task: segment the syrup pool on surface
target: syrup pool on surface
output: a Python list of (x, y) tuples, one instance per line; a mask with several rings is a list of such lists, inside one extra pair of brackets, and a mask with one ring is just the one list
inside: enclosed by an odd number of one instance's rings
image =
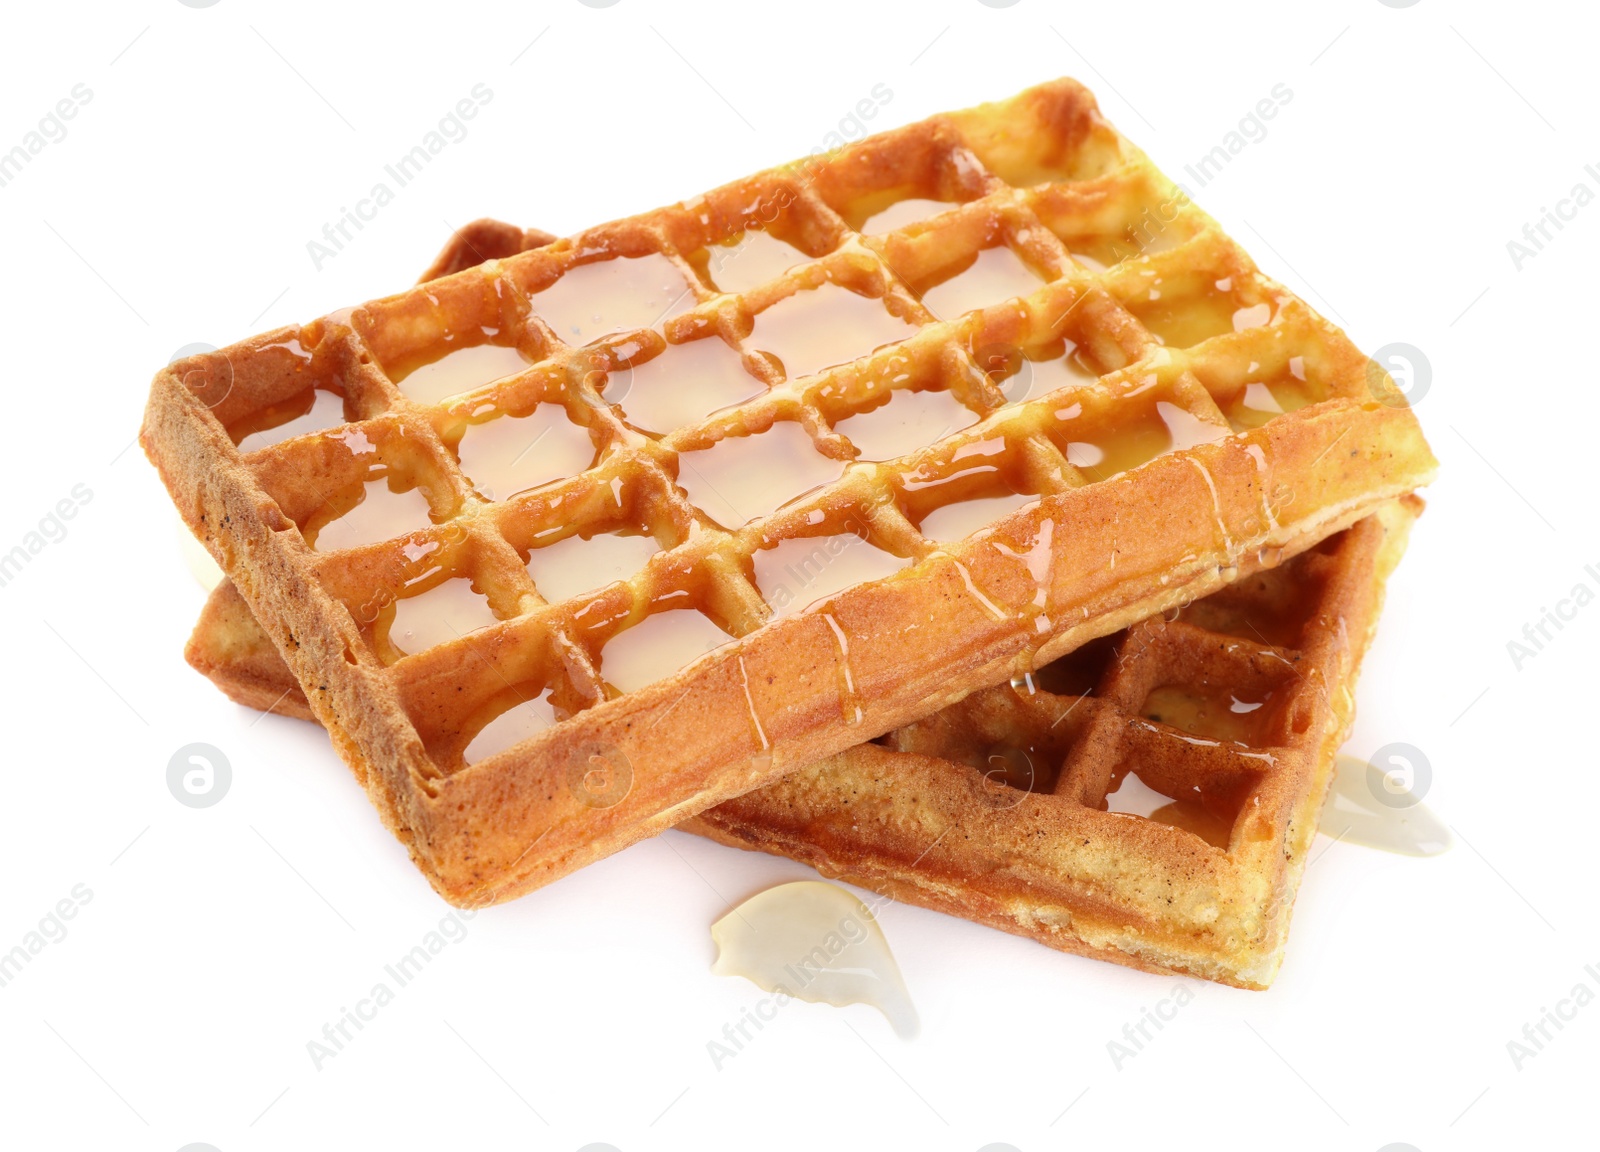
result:
[(664, 255), (653, 253), (634, 258), (622, 257), (570, 267), (555, 283), (531, 297), (531, 307), (565, 343), (581, 346), (616, 332), (653, 327), (692, 308), (698, 300), (682, 272)]
[(994, 381), (1009, 404), (1021, 404), (1063, 388), (1078, 387), (1094, 383), (1099, 376), (1074, 344), (1068, 343), (1063, 354), (1040, 360), (1024, 359), (1014, 374)]
[(757, 587), (778, 618), (790, 615), (846, 589), (870, 581), (886, 578), (912, 564), (912, 560), (894, 555), (851, 533), (842, 533), (834, 536), (791, 538), (755, 552), (753, 558)]
[(810, 260), (806, 253), (763, 230), (752, 230), (742, 233), (725, 243), (710, 245), (705, 249), (707, 275), (717, 289), (726, 293), (743, 293), (776, 278), (789, 269)]
[(387, 630), (388, 642), (402, 654), (413, 655), (497, 622), (486, 598), (473, 588), (471, 579), (461, 577), (446, 580), (416, 595), (394, 601), (394, 617)]
[(541, 596), (552, 604), (634, 576), (661, 549), (654, 537), (646, 534), (598, 533), (588, 538), (576, 535), (530, 550), (527, 568)]
[(894, 389), (887, 401), (870, 410), (859, 412), (834, 424), (834, 430), (846, 436), (858, 450), (860, 460), (875, 462), (890, 460), (908, 454), (976, 423), (980, 418), (946, 390), (926, 390)]
[(1266, 722), (1270, 714), (1270, 692), (1260, 700), (1241, 699), (1224, 690), (1209, 692), (1202, 688), (1185, 685), (1164, 685), (1151, 690), (1139, 712), (1147, 719), (1204, 738), (1231, 741), (1246, 745), (1264, 744)]
[(980, 250), (972, 263), (959, 273), (925, 290), (922, 294), (922, 302), (940, 319), (953, 320), (966, 313), (1016, 297), (1028, 295), (1046, 282), (1006, 245)]
[(958, 206), (953, 203), (923, 198), (908, 198), (893, 203), (867, 218), (858, 230), (864, 234), (879, 234), (897, 230), (940, 214)]
[(557, 718), (547, 691), (535, 697), (517, 704), (497, 716), (482, 728), (465, 749), (463, 756), (465, 763), (469, 765), (505, 750), (553, 725)]
[(337, 426), (346, 422), (344, 398), (328, 390), (312, 388), (254, 414), (230, 428), (230, 433), (237, 438), (237, 445), (241, 453), (249, 453), (297, 436)]
[(819, 881), (798, 881), (768, 889), (743, 902), (712, 926), (711, 933), (719, 951), (712, 970), (719, 975), (743, 977), (769, 993), (840, 1007), (860, 1003), (879, 1009), (902, 1039), (916, 1036), (920, 1022), (895, 958), (875, 917), (857, 897), (839, 886)]
[(1159, 287), (1152, 287), (1149, 299), (1130, 303), (1129, 308), (1160, 343), (1173, 348), (1188, 348), (1218, 335), (1242, 331), (1270, 323), (1273, 308), (1267, 302), (1242, 307), (1231, 293), (1232, 281), (1225, 278), (1196, 295), (1164, 296)]
[(604, 390), (605, 399), (622, 408), (626, 421), (645, 431), (661, 434), (698, 422), (711, 413), (764, 393), (766, 385), (744, 370), (739, 353), (714, 335), (677, 345), (669, 344), (663, 353), (632, 368), (611, 373)]
[(421, 489), (413, 487), (397, 492), (386, 477), (380, 476), (365, 483), (361, 500), (353, 508), (314, 531), (313, 550), (324, 552), (357, 547), (403, 536), (432, 525), (429, 503)]
[(1341, 842), (1356, 844), (1400, 855), (1425, 857), (1443, 854), (1453, 846), (1453, 838), (1447, 825), (1435, 814), (1397, 777), (1350, 755), (1336, 758), (1334, 775), (1322, 813), (1320, 831)]
[(1041, 499), (1035, 495), (1012, 493), (1005, 495), (964, 500), (945, 505), (935, 509), (924, 517), (918, 527), (919, 532), (927, 539), (938, 542), (952, 542), (960, 540), (988, 526), (1005, 515)]
[(1161, 455), (1224, 439), (1231, 433), (1228, 428), (1202, 420), (1170, 401), (1158, 401), (1151, 412), (1139, 417), (1130, 413), (1122, 414), (1117, 425), (1091, 438), (1069, 442), (1065, 453), (1070, 463), (1086, 472), (1093, 480), (1103, 480), (1133, 469)]
[(490, 499), (504, 499), (516, 493), (580, 473), (592, 465), (598, 454), (588, 430), (572, 421), (562, 405), (543, 402), (526, 417), (501, 416), (466, 427), (456, 450), (463, 470), (473, 486)]
[(679, 452), (679, 484), (694, 505), (720, 526), (733, 531), (842, 476), (845, 464), (819, 453), (803, 426), (791, 421), (777, 421), (765, 432), (748, 436), (728, 437), (703, 450)]
[(863, 296), (831, 282), (814, 288), (801, 289), (756, 315), (749, 345), (778, 359), (788, 380), (811, 375), (823, 369), (855, 360), (884, 346), (912, 336), (917, 328), (892, 314), (881, 300)]
[(731, 642), (733, 638), (703, 614), (693, 609), (672, 609), (654, 614), (618, 633), (605, 643), (600, 657), (602, 678), (623, 693), (633, 692), (666, 678), (713, 650)]
[(1232, 825), (1210, 812), (1198, 798), (1175, 800), (1148, 787), (1133, 773), (1119, 770), (1113, 774), (1112, 787), (1105, 799), (1105, 811), (1144, 817), (1194, 834), (1215, 847), (1226, 849), (1230, 842)]
[(1317, 399), (1303, 380), (1287, 377), (1272, 381), (1247, 383), (1223, 410), (1235, 431), (1246, 431), (1259, 427), (1275, 417), (1315, 403)]
[(394, 381), (404, 395), (420, 404), (435, 404), (449, 397), (474, 390), (522, 371), (531, 363), (516, 347), (488, 343), (452, 350), (435, 360), (405, 372), (397, 371)]

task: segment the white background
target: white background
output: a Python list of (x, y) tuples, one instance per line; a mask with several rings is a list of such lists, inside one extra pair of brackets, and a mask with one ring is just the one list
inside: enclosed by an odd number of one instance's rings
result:
[[(1592, 53), (1596, 30), (1572, 4), (1338, 4), (986, 6), (979, 3), (744, 5), (374, 5), (359, 14), (320, 3), (10, 5), (0, 82), (0, 151), (81, 82), (93, 98), (0, 195), (8, 411), (0, 553), (81, 483), (93, 499), (0, 594), (7, 648), (7, 781), (0, 952), (81, 883), (93, 898), (0, 995), (0, 1145), (35, 1148), (223, 1149), (470, 1146), (503, 1148), (984, 1147), (1299, 1145), (1309, 1149), (1508, 1148), (1536, 1133), (1591, 1131), (1600, 1006), (1589, 1005), (1518, 1071), (1506, 1044), (1600, 965), (1594, 890), (1596, 605), (1585, 608), (1518, 670), (1506, 644), (1581, 582), (1600, 591), (1592, 464), (1600, 405), (1591, 343), (1600, 206), (1589, 206), (1519, 272), (1505, 245), (1600, 163)], [(1195, 195), (1274, 275), (1344, 324), (1363, 349), (1404, 341), (1424, 351), (1433, 379), (1417, 410), (1443, 463), (1363, 677), (1352, 754), (1400, 740), (1422, 748), (1434, 769), (1428, 803), (1457, 830), (1457, 849), (1435, 860), (1401, 859), (1321, 839), (1305, 879), (1283, 975), (1268, 994), (1195, 984), (1195, 1001), (1119, 1071), (1106, 1044), (1175, 985), (898, 904), (880, 914), (924, 1019), (921, 1038), (903, 1043), (871, 1009), (793, 1005), (719, 1072), (705, 1045), (762, 994), (711, 972), (709, 925), (732, 902), (806, 869), (668, 833), (511, 905), (488, 911), (320, 1072), (305, 1047), (445, 913), (316, 729), (234, 707), (183, 665), (179, 650), (203, 598), (178, 553), (174, 511), (133, 440), (151, 374), (184, 344), (228, 342), (406, 286), (457, 224), (487, 214), (562, 232), (664, 203), (812, 150), (877, 83), (894, 92), (874, 128), (1005, 95), (1064, 73), (1086, 81), (1114, 121), (1178, 179), (1279, 82), (1294, 93), (1268, 132)], [(320, 272), (305, 246), (479, 82), (494, 98), (455, 143)], [(235, 773), (230, 793), (209, 810), (179, 806), (164, 783), (169, 756), (194, 740), (223, 748)]]

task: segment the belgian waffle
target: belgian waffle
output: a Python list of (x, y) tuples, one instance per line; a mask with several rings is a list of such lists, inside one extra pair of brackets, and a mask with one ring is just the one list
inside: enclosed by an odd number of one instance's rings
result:
[[(1385, 581), (1399, 557), (1420, 501), (1397, 502), (1304, 554), (1049, 663), (1021, 682), (981, 691), (926, 718), (704, 812), (679, 826), (730, 845), (785, 855), (880, 893), (1030, 937), (1060, 949), (1151, 970), (1181, 972), (1250, 988), (1266, 987), (1279, 966), (1307, 846), (1314, 835), (1334, 759), (1352, 721), (1355, 677), (1379, 615)], [(305, 697), (237, 592), (225, 582), (212, 593), (187, 647), (189, 660), (239, 703), (311, 719)]]
[[(1435, 462), (1399, 392), (1337, 330), (1274, 282), (1101, 118), (1086, 90), (1062, 80), (1004, 102), (932, 119), (654, 211), (170, 366), (155, 377), (141, 439), (188, 524), (221, 564), (292, 669), (314, 712), (434, 886), (451, 901), (476, 904), (511, 897), (816, 759), (829, 756), (1309, 546), (1429, 479)], [(630, 578), (549, 596), (531, 571), (552, 545), (609, 535), (649, 540), (656, 553)], [(812, 585), (780, 597), (782, 548), (827, 549), (864, 547), (881, 573), (800, 612)], [(445, 587), (475, 604), (488, 625), (413, 652), (391, 630), (406, 602)], [(937, 409), (925, 444), (886, 444), (865, 418), (893, 403)], [(527, 715), (527, 737), (477, 760), (486, 733)], [(673, 672), (639, 660), (671, 635), (692, 662)], [(702, 412), (712, 377), (751, 396)], [(319, 407), (336, 428), (311, 431)], [(740, 272), (721, 258), (734, 241)]]

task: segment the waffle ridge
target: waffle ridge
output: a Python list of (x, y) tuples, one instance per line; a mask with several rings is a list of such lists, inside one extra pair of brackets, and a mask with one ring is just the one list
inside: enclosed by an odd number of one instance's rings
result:
[[(508, 898), (810, 761), (912, 721), (936, 706), (1216, 588), (1252, 567), (1305, 548), (1428, 479), (1434, 463), (1408, 408), (1343, 335), (1269, 278), (1104, 121), (1082, 87), (1063, 80), (999, 104), (932, 119), (674, 206), (461, 270), (398, 295), (177, 364), (156, 376), (142, 439), (190, 526), (212, 550), (289, 663), (317, 715), (437, 889), (459, 904)], [(756, 579), (752, 557), (779, 542), (850, 536), (907, 563), (904, 570), (778, 620)], [(629, 415), (629, 386), (642, 368), (700, 340), (718, 341), (753, 381), (751, 397), (669, 430), (644, 429)], [(590, 465), (539, 487), (502, 494), (466, 473), (460, 455), (477, 428), (543, 411), (589, 438)], [(545, 293), (584, 268), (643, 276), (637, 259), (686, 289), (650, 322), (576, 344)], [(606, 680), (605, 646), (649, 616), (689, 608), (710, 619), (731, 643), (659, 682), (625, 693)], [(547, 600), (527, 566), (532, 551), (572, 536), (619, 530), (651, 538), (660, 549), (636, 575), (566, 599)], [(972, 417), (971, 425), (903, 455), (868, 463), (836, 426), (905, 392), (943, 392)], [(694, 462), (720, 445), (777, 432), (822, 480), (769, 512), (741, 488), (729, 498)], [(889, 340), (792, 380), (775, 348), (781, 309), (827, 300)], [(411, 655), (383, 636), (397, 602), (464, 576), (497, 622)], [(1002, 246), (1039, 278), (1036, 291), (940, 320), (923, 299)], [(525, 368), (428, 404), (406, 395), (405, 379), (440, 355), (483, 344), (518, 350)], [(737, 294), (718, 291), (715, 245), (756, 231), (778, 237), (800, 253), (798, 264)], [(261, 414), (316, 389), (339, 397), (345, 422), (241, 454), (234, 439), (263, 432)], [(418, 528), (348, 549), (315, 550), (327, 530), (384, 492), (427, 514)], [(463, 754), (486, 723), (530, 698), (547, 700), (557, 723), (529, 741), (469, 766)], [(918, 530), (949, 503), (1005, 494), (1039, 498), (953, 543)], [(871, 209), (917, 192), (951, 204), (949, 211), (879, 235), (859, 232)], [(1039, 366), (1073, 355), (1081, 372), (1055, 391), (1027, 394)], [(1240, 398), (1273, 385), (1305, 406), (1261, 416)]]

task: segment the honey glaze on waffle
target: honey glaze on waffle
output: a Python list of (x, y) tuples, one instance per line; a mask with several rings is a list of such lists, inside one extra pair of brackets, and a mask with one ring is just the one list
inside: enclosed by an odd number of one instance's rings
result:
[(713, 413), (750, 400), (767, 390), (761, 379), (745, 369), (740, 353), (713, 334), (677, 344), (669, 344), (650, 360), (639, 359), (606, 375), (604, 398), (621, 411), (624, 421), (639, 430), (660, 435), (704, 419)]
[[(766, 728), (782, 719), (789, 752), (807, 759), (858, 738), (849, 725), (869, 713), (892, 723), (931, 691), (953, 689), (939, 662), (959, 663), (971, 689), (1001, 661), (1027, 672), (1043, 649), (1138, 596), (1149, 603), (1232, 569), (1241, 552), (1350, 522), (1366, 507), (1425, 479), (1432, 462), (1409, 413), (1371, 399), (1366, 362), (1340, 333), (1273, 282), (1100, 118), (1088, 93), (1066, 80), (1001, 104), (936, 119), (484, 266), (172, 369), (152, 402), (147, 444), (158, 458), (171, 427), (198, 444), (201, 417), (229, 428), (309, 387), (340, 392), (353, 423), (285, 440), (242, 458), (248, 476), (228, 472), (229, 498), (269, 509), (255, 530), (360, 621), (339, 668), (297, 668), (329, 695), (324, 714), (384, 712), (383, 725), (340, 746), (367, 757), (401, 755), (426, 792), (462, 770), (465, 749), (498, 712), (545, 693), (557, 720), (540, 747), (602, 730), (619, 694), (665, 717), (674, 659), (632, 661), (629, 631), (670, 613), (692, 613), (729, 639), (700, 663), (715, 635), (670, 644), (719, 703), (748, 713), (748, 732), (714, 745), (724, 764), (713, 788), (692, 772), (669, 777), (678, 800), (645, 788), (602, 838), (576, 831), (591, 815), (546, 790), (518, 818), (562, 830), (527, 856), (539, 829), (503, 826), (469, 866), (453, 846), (425, 866), (461, 866), (446, 888), (505, 894), (548, 873), (568, 836), (609, 851), (678, 801), (702, 803), (754, 783), (728, 766), (767, 750)], [(388, 661), (359, 612), (403, 584), (407, 550), (436, 544), (491, 605), (496, 623)], [(789, 612), (764, 596), (755, 555), (831, 520), (907, 565), (825, 597), (790, 589), (808, 608)], [(574, 535), (588, 540), (619, 527), (660, 546), (632, 573), (596, 588), (538, 578), (537, 548)], [(1300, 361), (1311, 402), (1240, 432), (1224, 406), (1275, 380), (1290, 357)], [(755, 383), (747, 388), (719, 351), (718, 385), (685, 405), (655, 403), (675, 356), (696, 345), (702, 355), (721, 345)], [(719, 273), (716, 248), (767, 232), (799, 259), (770, 249), (745, 282)], [(227, 559), (236, 549), (219, 505), (190, 522)], [(283, 588), (243, 582), (285, 645)], [(335, 609), (315, 596), (318, 639), (351, 633)], [(939, 317), (924, 297), (956, 282), (973, 288)], [(1117, 264), (1074, 257), (1098, 239), (1124, 255)], [(800, 669), (779, 653), (797, 648), (833, 667)], [(472, 351), (442, 382), (416, 375)], [(926, 203), (884, 226), (884, 211), (916, 199)], [(910, 644), (923, 654), (916, 676), (900, 667)], [(750, 642), (771, 623), (773, 637), (758, 659)], [(643, 723), (621, 741), (643, 755)], [(429, 819), (475, 837), (440, 808)], [(1355, 460), (1332, 445), (1354, 431)], [(300, 556), (292, 528), (316, 551)]]
[(869, 888), (978, 919), (1059, 947), (1140, 966), (1184, 971), (1250, 987), (1265, 986), (1277, 967), (1299, 868), (1332, 779), (1327, 831), (1418, 855), (1442, 850), (1436, 817), (1402, 796), (1387, 820), (1362, 766), (1333, 770), (1335, 754), (1351, 719), (1353, 677), (1376, 617), (1384, 579), (1397, 558), (1416, 507), (1396, 505), (1319, 546), (1185, 607), (1093, 642), (1005, 686), (984, 690), (870, 743), (710, 810), (688, 827), (728, 843), (790, 855)]
[(404, 394), (420, 403), (429, 404), (482, 387), (495, 381), (514, 375), (527, 367), (529, 361), (518, 348), (492, 343), (483, 343), (452, 349), (411, 369), (398, 366), (392, 369), (394, 381)]
[(343, 397), (332, 389), (308, 388), (280, 403), (268, 405), (233, 425), (228, 430), (242, 452), (252, 452), (294, 437), (345, 424), (351, 417)]

